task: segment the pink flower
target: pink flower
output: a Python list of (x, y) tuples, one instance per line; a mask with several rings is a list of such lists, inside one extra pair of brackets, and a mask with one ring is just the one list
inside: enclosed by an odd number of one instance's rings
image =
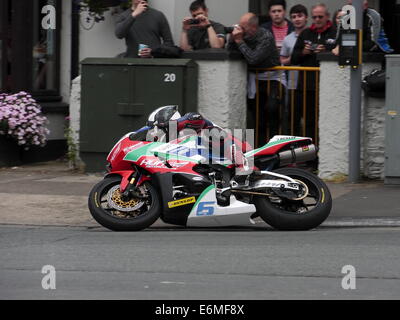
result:
[(8, 135), (15, 139), (21, 145), (25, 145), (27, 148), (31, 145), (44, 145), (46, 139), (46, 135), (50, 131), (44, 126), (47, 122), (47, 117), (42, 116), (40, 107), (32, 97), (24, 91), (16, 94), (6, 94), (0, 93), (0, 134), (4, 135)]

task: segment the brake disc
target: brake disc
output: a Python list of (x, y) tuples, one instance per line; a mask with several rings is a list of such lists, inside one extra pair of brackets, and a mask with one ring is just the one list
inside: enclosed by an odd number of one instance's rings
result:
[(126, 201), (122, 199), (122, 195), (120, 191), (120, 186), (116, 185), (109, 190), (107, 194), (107, 201), (110, 207), (116, 210), (124, 212), (128, 212), (135, 211), (139, 209), (143, 206), (145, 202), (143, 200), (135, 198), (130, 199)]

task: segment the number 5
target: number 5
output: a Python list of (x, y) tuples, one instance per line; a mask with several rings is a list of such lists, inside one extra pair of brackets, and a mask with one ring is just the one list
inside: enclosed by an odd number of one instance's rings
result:
[(206, 216), (213, 215), (214, 213), (214, 207), (215, 201), (211, 201), (213, 202), (203, 202), (199, 203), (197, 210), (197, 216)]

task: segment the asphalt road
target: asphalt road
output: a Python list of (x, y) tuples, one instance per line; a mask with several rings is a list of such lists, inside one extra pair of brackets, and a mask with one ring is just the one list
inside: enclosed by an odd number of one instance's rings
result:
[[(268, 228), (248, 229), (208, 229), (154, 228), (135, 233), (114, 233), (101, 228), (4, 226), (0, 230), (0, 299), (191, 299), (400, 299), (400, 228), (335, 228), (327, 227), (305, 232), (278, 232)], [(41, 283), (44, 276), (41, 272), (43, 265), (53, 265), (56, 271), (56, 290), (43, 290)], [(356, 273), (356, 288), (347, 290), (342, 289), (342, 268), (346, 265), (354, 265)]]

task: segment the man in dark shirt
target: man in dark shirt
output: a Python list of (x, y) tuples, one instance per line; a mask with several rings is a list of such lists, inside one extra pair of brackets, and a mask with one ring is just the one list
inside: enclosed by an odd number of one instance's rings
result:
[[(115, 34), (120, 39), (125, 38), (127, 46), (125, 57), (139, 57), (147, 58), (152, 56), (152, 50), (161, 46), (162, 43), (167, 46), (173, 46), (174, 44), (172, 36), (168, 22), (163, 13), (148, 6), (147, 1), (141, 0), (132, 0), (132, 8), (126, 10), (117, 19)], [(139, 44), (143, 44), (149, 46), (139, 52)]]
[[(261, 72), (257, 73), (258, 81), (256, 81), (256, 74), (254, 70), (250, 70), (248, 83), (249, 109), (251, 114), (249, 117), (248, 126), (256, 129), (256, 138), (257, 146), (263, 145), (267, 142), (267, 138), (278, 133), (279, 121), (279, 107), (281, 100), (279, 86), (281, 86), (279, 79), (279, 75), (275, 71)], [(274, 38), (268, 30), (259, 27), (258, 18), (252, 13), (247, 13), (241, 17), (239, 24), (234, 27), (228, 46), (228, 50), (239, 50), (246, 60), (250, 68), (268, 68), (280, 65), (279, 53), (276, 47)], [(256, 86), (258, 82), (258, 99), (255, 99), (254, 93), (252, 88)], [(254, 105), (258, 100), (258, 105)]]
[[(321, 52), (330, 52), (336, 46), (336, 31), (332, 23), (329, 19), (329, 13), (325, 4), (318, 4), (312, 7), (312, 17), (313, 21), (312, 25), (301, 32), (296, 42), (291, 58), (292, 64), (307, 67), (318, 67), (319, 63), (317, 59), (317, 54)], [(311, 137), (315, 139), (317, 130), (318, 123), (316, 123), (316, 101), (318, 92), (316, 92), (317, 82), (316, 71), (311, 71), (306, 73), (306, 119), (303, 119), (306, 127), (306, 136)], [(299, 76), (299, 88), (303, 88), (304, 84), (304, 76), (301, 72)]]
[(267, 68), (279, 65), (279, 54), (275, 45), (274, 39), (271, 33), (265, 29), (259, 27), (258, 23), (258, 19), (256, 15), (252, 13), (245, 13), (240, 19), (239, 25), (235, 25), (228, 47), (229, 50), (240, 50), (250, 67)]
[[(208, 9), (205, 4), (204, 0), (196, 0), (191, 5), (189, 9), (192, 17), (185, 17), (182, 24), (182, 29), (180, 46), (184, 51), (211, 48), (224, 48), (226, 39), (224, 26), (221, 24), (208, 19)], [(193, 20), (198, 20), (197, 23), (193, 23)]]

